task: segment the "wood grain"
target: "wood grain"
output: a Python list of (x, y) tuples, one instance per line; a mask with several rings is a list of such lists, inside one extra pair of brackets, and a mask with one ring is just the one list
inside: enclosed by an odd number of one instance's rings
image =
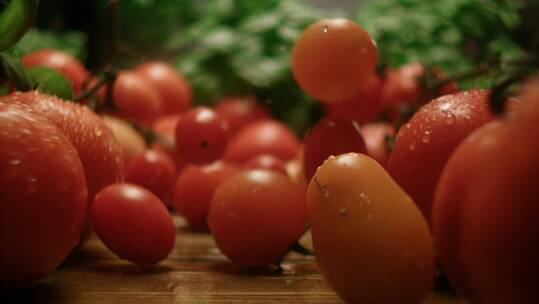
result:
[[(176, 218), (178, 230), (175, 248), (167, 260), (155, 266), (141, 267), (119, 259), (107, 250), (97, 238), (93, 237), (83, 245), (59, 268), (33, 286), (5, 296), (9, 303), (71, 303), (75, 304), (90, 303), (157, 303), (339, 303), (343, 303), (328, 286), (319, 272), (313, 257), (306, 257), (293, 253), (289, 254), (283, 262), (283, 273), (277, 273), (273, 268), (259, 271), (242, 269), (229, 263), (216, 247), (210, 235), (206, 233), (194, 233), (187, 230), (182, 219)], [(431, 293), (424, 303), (437, 304), (446, 304), (461, 303), (452, 294)]]

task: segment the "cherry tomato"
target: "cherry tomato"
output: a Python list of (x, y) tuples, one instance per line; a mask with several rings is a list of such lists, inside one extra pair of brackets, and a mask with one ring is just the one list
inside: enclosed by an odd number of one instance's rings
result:
[(171, 217), (163, 202), (148, 190), (134, 184), (122, 183), (109, 186), (100, 191), (97, 195), (91, 210), (91, 218), (93, 226), (98, 236), (107, 247), (121, 258), (137, 264), (155, 264), (166, 258), (173, 248), (175, 240), (176, 230)]
[(176, 126), (180, 118), (181, 114), (171, 114), (162, 116), (154, 121), (152, 125), (153, 131), (159, 135), (164, 137), (165, 139), (170, 141), (170, 143), (174, 144), (175, 138), (175, 132)]
[(188, 222), (191, 228), (195, 230), (202, 230), (207, 228), (207, 219), (211, 200), (215, 190), (221, 182), (231, 175), (236, 172), (236, 168), (232, 165), (222, 161), (218, 161), (209, 165), (203, 166), (198, 166), (188, 165), (179, 175), (175, 185), (174, 200), (174, 204), (175, 210), (183, 216)]
[(266, 107), (259, 103), (251, 97), (227, 97), (219, 100), (215, 106), (215, 110), (229, 125), (231, 133), (235, 133), (236, 132), (246, 125), (257, 120), (269, 118), (271, 117), (269, 111)]
[(180, 157), (187, 162), (197, 164), (206, 164), (217, 160), (224, 154), (228, 144), (229, 131), (227, 123), (212, 109), (205, 107), (197, 107), (184, 114), (179, 120), (176, 127), (175, 138), (176, 149)]
[(123, 71), (118, 74), (113, 87), (113, 99), (118, 112), (122, 117), (143, 123), (150, 123), (163, 114), (163, 103), (159, 94), (153, 86), (144, 78), (133, 72), (127, 71)]
[(376, 47), (371, 37), (363, 28), (351, 21), (344, 19), (323, 19), (312, 24), (297, 38), (292, 51), (292, 70), (295, 78), (301, 88), (311, 96), (324, 102), (337, 102), (352, 98), (360, 92), (361, 86), (357, 84), (373, 73), (377, 60)]
[(142, 154), (146, 149), (146, 145), (144, 139), (140, 133), (139, 133), (126, 121), (116, 117), (108, 115), (103, 115), (102, 118), (106, 125), (112, 132), (122, 152), (124, 158), (125, 164), (129, 164), (133, 158), (137, 155)]
[(192, 92), (189, 84), (176, 69), (166, 63), (157, 61), (150, 61), (139, 65), (135, 68), (135, 72), (151, 84), (156, 90), (160, 96), (163, 103), (163, 113), (167, 114), (180, 113), (187, 111), (190, 108), (192, 100)]
[(65, 135), (45, 118), (26, 106), (3, 101), (5, 97), (0, 97), (0, 241), (2, 247), (0, 255), (1, 287), (13, 287), (27, 284), (41, 278), (58, 266), (78, 242), (87, 214), (87, 190), (83, 167), (76, 150)]
[(473, 303), (539, 303), (539, 230), (539, 203), (539, 142), (536, 137), (539, 126), (539, 78), (525, 90), (520, 108), (505, 117), (481, 127), (465, 139), (454, 152), (444, 169), (437, 188), (433, 209), (432, 227), (437, 251), (446, 274), (461, 294)]
[(305, 188), (292, 182), (289, 178), (282, 174), (266, 170), (244, 170), (228, 178), (219, 185), (214, 194), (210, 207), (208, 222), (210, 230), (221, 252), (229, 258), (232, 262), (241, 266), (254, 267), (266, 266), (277, 261), (287, 253), (288, 249), (305, 231), (308, 223), (305, 193)]
[(262, 169), (271, 170), (275, 171), (280, 172), (286, 175), (287, 173), (286, 166), (284, 162), (280, 159), (270, 154), (261, 154), (252, 158), (246, 162), (243, 166), (244, 168), (255, 169)]
[(358, 125), (355, 121), (349, 119), (337, 117), (325, 117), (318, 122), (308, 133), (305, 140), (304, 153), (304, 160), (305, 178), (309, 181), (315, 173), (317, 168), (331, 155), (337, 155), (349, 152), (356, 152), (365, 153), (366, 149), (365, 144)]
[(348, 153), (335, 157), (331, 157), (322, 164), (309, 184), (307, 193), (313, 245), (320, 271), (341, 298), (348, 303), (420, 303), (430, 290), (434, 273), (434, 255), (431, 237), (427, 223), (414, 203), (377, 162), (365, 155), (353, 153)]
[(285, 125), (277, 120), (270, 119), (266, 119), (251, 123), (243, 128), (233, 137), (225, 154), (224, 159), (229, 161), (242, 163), (260, 154), (271, 154), (285, 161), (295, 158), (298, 154), (300, 147), (300, 142), (294, 133)]
[(380, 96), (383, 82), (376, 73), (371, 73), (370, 76), (363, 80), (363, 83), (359, 85), (361, 88), (354, 98), (340, 102), (330, 103), (326, 104), (326, 109), (329, 114), (334, 116), (338, 116), (355, 120), (360, 123), (364, 123), (376, 119), (381, 113), (383, 106)]
[(152, 150), (147, 150), (135, 157), (127, 166), (125, 180), (127, 182), (139, 185), (149, 190), (163, 201), (168, 207), (171, 203), (174, 184), (176, 177), (176, 167), (174, 161), (168, 157), (168, 155), (164, 153)]
[(387, 123), (380, 122), (382, 123), (375, 123), (363, 125), (361, 128), (361, 132), (365, 141), (367, 151), (367, 155), (376, 160), (381, 166), (386, 167), (389, 157), (390, 151), (389, 153), (388, 144), (386, 138), (387, 136), (393, 137), (395, 134), (395, 130), (393, 126)]
[(123, 179), (124, 165), (121, 149), (110, 130), (100, 117), (84, 106), (64, 101), (53, 96), (34, 92), (14, 93), (4, 98), (5, 103), (18, 103), (28, 105), (35, 113), (43, 115), (63, 132), (77, 150), (84, 167), (89, 197), (89, 205), (93, 200), (94, 195), (102, 188)]
[(46, 66), (55, 70), (66, 76), (70, 81), (75, 93), (79, 93), (82, 89), (84, 81), (89, 77), (89, 73), (79, 60), (67, 53), (56, 49), (39, 49), (23, 56), (22, 59), (24, 66), (29, 67), (40, 65)]
[(399, 130), (388, 164), (388, 171), (399, 184), (414, 200), (426, 218), (430, 222), (431, 209), (434, 193), (440, 174), (448, 159), (460, 142), (473, 131), (493, 118), (487, 105), (488, 91), (482, 90), (470, 90), (438, 98), (425, 105), (416, 112), (409, 122)]

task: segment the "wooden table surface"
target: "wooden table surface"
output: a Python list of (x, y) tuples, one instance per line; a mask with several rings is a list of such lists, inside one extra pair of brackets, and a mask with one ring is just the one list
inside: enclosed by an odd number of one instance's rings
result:
[[(83, 245), (59, 268), (33, 286), (14, 294), (6, 295), (10, 303), (134, 303), (279, 303), (343, 303), (328, 286), (319, 272), (314, 258), (291, 253), (283, 261), (283, 273), (279, 274), (272, 270), (256, 271), (242, 269), (231, 264), (220, 253), (209, 234), (189, 232), (181, 219), (176, 218), (178, 229), (176, 245), (169, 258), (156, 266), (141, 267), (119, 259), (107, 250), (97, 238), (93, 237)], [(461, 303), (450, 293), (432, 292), (424, 303), (441, 304)]]

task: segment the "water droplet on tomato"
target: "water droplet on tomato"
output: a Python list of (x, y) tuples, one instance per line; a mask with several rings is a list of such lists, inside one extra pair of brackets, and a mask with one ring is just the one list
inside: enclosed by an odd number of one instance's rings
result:
[(11, 159), (9, 162), (9, 164), (15, 166), (20, 164), (21, 162), (21, 160), (19, 159)]
[(408, 147), (410, 151), (414, 151), (415, 149), (415, 142), (411, 142)]
[(444, 119), (444, 122), (448, 125), (453, 125), (455, 122), (455, 118), (454, 114), (448, 113), (447, 114)]
[(347, 215), (348, 211), (346, 208), (341, 208), (340, 211), (340, 215), (341, 217), (345, 217)]
[(430, 134), (432, 132), (428, 131), (425, 131), (421, 139), (421, 140), (423, 143), (427, 143), (430, 142), (431, 137)]
[(329, 32), (328, 31), (328, 26), (327, 25), (323, 25), (322, 27), (322, 31), (325, 33)]

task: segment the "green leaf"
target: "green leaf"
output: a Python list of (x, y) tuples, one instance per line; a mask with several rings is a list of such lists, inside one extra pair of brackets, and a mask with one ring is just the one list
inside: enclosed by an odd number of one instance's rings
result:
[(86, 57), (86, 44), (87, 38), (84, 33), (76, 31), (67, 31), (59, 33), (33, 28), (32, 27), (20, 41), (9, 50), (10, 53), (19, 56), (26, 54), (38, 49), (47, 48), (54, 48), (62, 50), (76, 57), (83, 62)]
[(65, 100), (73, 100), (73, 92), (72, 87), (70, 83), (63, 75), (52, 69), (42, 66), (37, 66), (35, 67), (27, 68), (26, 71), (33, 84), (34, 89), (41, 92), (57, 96)]
[(14, 86), (16, 90), (21, 91), (28, 91), (32, 89), (32, 83), (27, 74), (20, 60), (15, 57), (5, 53), (0, 53), (0, 68), (2, 72), (1, 74), (5, 75), (11, 82)]

